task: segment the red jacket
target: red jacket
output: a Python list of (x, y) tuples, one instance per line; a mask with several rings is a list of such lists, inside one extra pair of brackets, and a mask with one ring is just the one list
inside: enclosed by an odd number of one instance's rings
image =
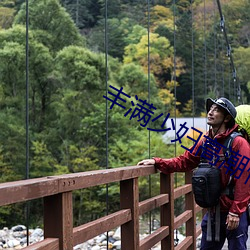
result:
[[(231, 212), (240, 215), (245, 211), (250, 200), (250, 160), (239, 179), (234, 178), (240, 175), (241, 171), (239, 170), (235, 173), (233, 178), (234, 184), (234, 200), (230, 200), (224, 193), (220, 199), (221, 211), (226, 212), (230, 211)], [(198, 150), (199, 148), (206, 139), (207, 138), (203, 137), (197, 144), (191, 154), (188, 150), (183, 154), (178, 157), (169, 159), (154, 158), (155, 162), (155, 166), (162, 172), (166, 174), (176, 172), (183, 172), (190, 171), (197, 167), (200, 162), (200, 157), (202, 150)], [(237, 169), (239, 163), (243, 156), (247, 157), (243, 162), (247, 162), (247, 159), (250, 159), (250, 146), (248, 142), (243, 138), (241, 136), (237, 136), (234, 140), (232, 146), (232, 150), (235, 152), (239, 151), (239, 154), (242, 156), (236, 166)], [(229, 129), (223, 133), (215, 136), (214, 139), (217, 138), (217, 142), (223, 145), (225, 141), (226, 137), (234, 131), (238, 131), (238, 125), (235, 125), (233, 128)], [(227, 168), (221, 166), (221, 182), (223, 190), (227, 186), (230, 176), (230, 170), (226, 175)], [(223, 152), (222, 147), (218, 155), (223, 156)], [(216, 166), (218, 166), (223, 162), (219, 161)], [(242, 164), (240, 168), (244, 168)], [(248, 181), (245, 185), (245, 183), (248, 179)], [(210, 133), (208, 131), (207, 135)], [(197, 150), (198, 152), (196, 156)]]

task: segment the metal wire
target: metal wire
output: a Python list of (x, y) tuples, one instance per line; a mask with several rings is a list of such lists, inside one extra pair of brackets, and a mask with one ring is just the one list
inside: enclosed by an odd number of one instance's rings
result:
[[(108, 25), (107, 21), (108, 17), (108, 0), (105, 0), (105, 70), (106, 68), (105, 74), (106, 92), (106, 96), (108, 96), (108, 81), (109, 77), (108, 72)], [(109, 165), (108, 159), (108, 155), (109, 139), (108, 141), (109, 135), (108, 130), (109, 126), (108, 111), (108, 101), (106, 98), (106, 169), (108, 169)], [(109, 187), (107, 183), (106, 185), (106, 215), (108, 215), (109, 209)], [(108, 231), (107, 233), (107, 250), (108, 248)]]
[[(174, 89), (175, 103), (174, 101), (175, 113), (175, 123), (176, 125), (177, 108), (176, 99), (177, 101), (177, 93), (176, 76), (176, 2), (177, 1), (173, 0), (172, 5), (173, 3), (173, 22), (174, 26), (173, 39), (173, 45), (174, 49), (173, 60), (174, 67), (173, 68), (173, 73)], [(175, 235), (175, 243), (177, 246), (179, 242), (177, 229), (176, 228)], [(177, 153), (176, 136), (176, 126), (175, 127), (175, 157)], [(177, 187), (177, 173), (175, 173), (175, 187)]]
[[(25, 48), (26, 58), (26, 120), (25, 122), (26, 126), (26, 170), (25, 179), (29, 179), (29, 0), (26, 0), (26, 44)], [(27, 234), (26, 232), (27, 241), (27, 245), (29, 245), (29, 217), (30, 203), (28, 202), (26, 202), (25, 210), (26, 218), (26, 226)]]
[(207, 97), (207, 52), (206, 35), (206, 0), (204, 0), (204, 88), (205, 92), (204, 90), (205, 97)]
[[(150, 0), (147, 0), (147, 13), (148, 11), (147, 20), (147, 24), (148, 42), (148, 103), (150, 103), (150, 97), (151, 99), (150, 90), (150, 54), (150, 10)], [(148, 158), (152, 157), (151, 156), (151, 141), (150, 137), (151, 135), (150, 130), (148, 130)], [(151, 233), (152, 225), (152, 213), (150, 210), (149, 215), (149, 233)], [(148, 176), (149, 193), (149, 197), (151, 197), (151, 175)]]
[(216, 22), (215, 7), (215, 1), (213, 1), (214, 5), (214, 88), (216, 95), (216, 97), (218, 97), (217, 94), (218, 90), (217, 92), (217, 60), (216, 62), (217, 58), (217, 36), (216, 27), (215, 20)]
[[(173, 65), (174, 63), (173, 72), (174, 89), (175, 103), (174, 101), (175, 109), (175, 125), (176, 123), (176, 119), (177, 113), (176, 109), (177, 109), (176, 101), (177, 97), (177, 93), (176, 78), (176, 2), (177, 1), (173, 0), (173, 21), (174, 25), (173, 40), (174, 51), (173, 58)], [(175, 156), (176, 154), (176, 140), (175, 142)], [(176, 133), (176, 125), (175, 127), (175, 135)]]
[[(241, 88), (239, 80), (237, 78), (237, 74), (234, 62), (232, 53), (231, 46), (229, 42), (226, 28), (225, 19), (223, 15), (221, 6), (220, 1), (221, 0), (217, 0), (217, 4), (220, 16), (220, 23), (221, 31), (223, 32), (227, 47), (227, 55), (230, 61), (230, 65), (232, 72), (232, 76), (234, 84), (234, 88), (233, 90), (237, 96), (238, 102), (240, 104), (242, 103)], [(237, 88), (236, 90), (236, 86), (237, 84)]]
[[(195, 95), (195, 91), (194, 84), (195, 86), (194, 75), (194, 31), (193, 22), (194, 18), (193, 7), (193, 0), (191, 2), (191, 17), (192, 33), (192, 78), (191, 76), (192, 82), (192, 107), (193, 123), (193, 127), (195, 126), (194, 124), (195, 108), (194, 103)], [(193, 139), (194, 137), (194, 129), (193, 131)]]

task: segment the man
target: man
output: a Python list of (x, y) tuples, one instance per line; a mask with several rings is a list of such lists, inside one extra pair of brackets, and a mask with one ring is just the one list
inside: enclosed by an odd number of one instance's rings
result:
[[(243, 250), (247, 249), (246, 243), (248, 235), (248, 224), (247, 209), (250, 198), (250, 192), (249, 183), (245, 184), (246, 180), (248, 180), (250, 164), (249, 160), (245, 169), (242, 166), (234, 173), (233, 178), (230, 178), (231, 171), (224, 167), (221, 167), (221, 184), (223, 190), (227, 190), (229, 182), (233, 185), (233, 197), (229, 196), (227, 192), (222, 193), (220, 200), (220, 237), (219, 241), (215, 241), (215, 229), (214, 212), (211, 212), (212, 222), (212, 241), (207, 241), (207, 224), (208, 214), (207, 212), (202, 221), (202, 231), (201, 250), (221, 250), (227, 237), (228, 241), (228, 250)], [(227, 99), (222, 97), (216, 100), (207, 99), (206, 103), (207, 115), (207, 124), (211, 126), (207, 134), (212, 140), (215, 140), (223, 146), (227, 137), (233, 132), (238, 130), (238, 125), (235, 124), (236, 110), (233, 104)], [(200, 162), (202, 150), (199, 150), (205, 141), (205, 137), (195, 145), (193, 150), (188, 150), (182, 155), (178, 157), (169, 159), (156, 158), (139, 161), (138, 165), (155, 165), (157, 169), (166, 174), (177, 172), (182, 172), (189, 171), (197, 167)], [(232, 152), (238, 152), (242, 157), (245, 156), (245, 160), (249, 159), (250, 159), (250, 147), (248, 142), (240, 136), (237, 136), (234, 140), (232, 146)], [(224, 154), (222, 148), (218, 154), (223, 158)], [(223, 162), (221, 160), (216, 163), (217, 168)], [(234, 169), (238, 167), (237, 164)]]

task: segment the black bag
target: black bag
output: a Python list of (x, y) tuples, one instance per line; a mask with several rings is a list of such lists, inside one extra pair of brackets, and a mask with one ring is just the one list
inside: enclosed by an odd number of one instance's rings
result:
[(192, 177), (192, 181), (193, 191), (196, 203), (200, 206), (204, 208), (208, 208), (207, 238), (206, 236), (206, 241), (212, 241), (212, 232), (210, 208), (215, 206), (216, 210), (215, 231), (215, 241), (220, 241), (220, 209), (219, 200), (221, 193), (221, 171), (217, 168), (206, 162), (201, 162), (198, 167), (194, 172)]
[(192, 183), (193, 191), (196, 203), (200, 206), (204, 208), (214, 207), (215, 206), (219, 203), (219, 199), (221, 194), (221, 182), (220, 177), (221, 173), (220, 169), (217, 168), (213, 166), (208, 163), (200, 163), (198, 167), (193, 173), (192, 179)]

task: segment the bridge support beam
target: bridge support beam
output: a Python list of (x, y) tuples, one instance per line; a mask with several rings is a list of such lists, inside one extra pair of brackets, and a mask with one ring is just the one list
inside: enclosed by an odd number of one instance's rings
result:
[[(192, 216), (186, 223), (186, 237), (190, 236), (193, 238), (193, 242), (191, 246), (187, 249), (190, 250), (196, 250), (196, 205), (193, 194), (192, 192), (185, 195), (185, 210), (191, 210), (192, 212)], [(191, 184), (192, 176), (192, 172), (186, 172), (185, 175), (185, 183), (187, 184)]]
[(125, 180), (120, 182), (120, 201), (121, 209), (128, 209), (128, 207), (131, 211), (131, 214), (132, 220), (126, 223), (121, 226), (121, 249), (138, 250), (139, 250), (139, 195), (138, 178), (133, 178), (135, 179)]
[(73, 215), (72, 196), (72, 192), (64, 192), (66, 193), (55, 194), (57, 195), (49, 196), (44, 198), (44, 238), (58, 238), (59, 242), (60, 250), (73, 250)]
[(169, 202), (161, 207), (160, 214), (161, 212), (161, 226), (168, 226), (169, 228), (169, 234), (166, 238), (161, 241), (161, 249), (164, 250), (173, 250), (174, 248), (174, 181), (173, 174), (170, 174), (166, 175), (162, 173), (160, 175), (160, 193), (163, 194), (169, 194)]

